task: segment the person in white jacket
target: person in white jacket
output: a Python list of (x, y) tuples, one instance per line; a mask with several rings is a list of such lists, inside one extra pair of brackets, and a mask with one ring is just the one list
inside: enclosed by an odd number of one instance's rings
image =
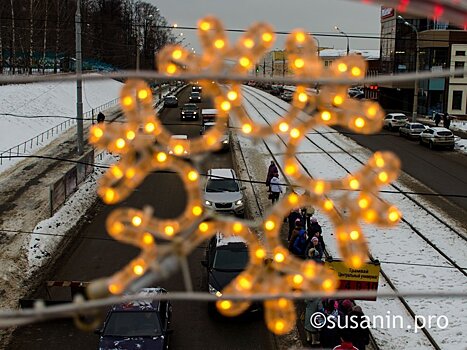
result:
[(280, 194), (280, 193), (284, 192), (282, 190), (282, 186), (279, 181), (279, 175), (278, 173), (274, 173), (272, 178), (271, 179), (270, 183), (271, 193), (270, 199), (272, 200), (272, 204), (273, 204), (278, 201)]

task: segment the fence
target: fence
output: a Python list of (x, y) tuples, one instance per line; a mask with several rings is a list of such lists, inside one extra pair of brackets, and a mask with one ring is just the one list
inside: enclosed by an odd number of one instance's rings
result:
[[(12, 161), (12, 156), (18, 156), (22, 153), (19, 152), (26, 153), (27, 148), (29, 150), (43, 142), (54, 136), (57, 136), (60, 132), (65, 131), (70, 127), (76, 123), (76, 119), (69, 119), (37, 135), (30, 139), (8, 149), (0, 153), (0, 165), (2, 165), (4, 160)], [(105, 110), (118, 103), (119, 99), (117, 98), (106, 103), (83, 114), (83, 119), (89, 119), (94, 120), (94, 115), (100, 111)]]

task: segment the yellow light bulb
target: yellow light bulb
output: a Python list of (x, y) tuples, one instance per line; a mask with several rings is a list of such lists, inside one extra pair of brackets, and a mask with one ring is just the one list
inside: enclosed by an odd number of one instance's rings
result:
[(135, 275), (141, 276), (144, 272), (145, 269), (144, 268), (142, 265), (136, 264), (138, 265), (133, 266), (133, 271)]
[(198, 178), (198, 173), (195, 171), (193, 170), (189, 172), (187, 176), (190, 181), (196, 181)]
[(298, 32), (295, 37), (297, 42), (300, 42), (301, 43), (305, 41), (305, 34), (302, 32)]
[(359, 231), (355, 230), (352, 230), (350, 233), (350, 238), (351, 240), (355, 240), (359, 239), (360, 235)]
[(349, 184), (350, 188), (355, 190), (359, 188), (360, 185), (358, 180), (356, 179), (351, 179), (349, 182)]
[(116, 148), (119, 149), (123, 149), (125, 147), (126, 143), (124, 139), (122, 138), (118, 138), (115, 143)]
[(361, 257), (354, 255), (356, 256), (352, 256), (350, 259), (352, 266), (352, 267), (357, 268), (361, 267), (363, 265), (363, 261), (362, 261)]
[(378, 174), (378, 178), (380, 181), (384, 183), (388, 181), (388, 175), (387, 173), (383, 171)]
[(149, 233), (145, 233), (143, 236), (142, 240), (145, 245), (152, 245), (154, 243), (154, 239), (152, 235)]
[(94, 127), (92, 130), (92, 134), (97, 138), (101, 138), (102, 137), (104, 133), (102, 129), (98, 127)]
[(308, 98), (307, 94), (303, 92), (302, 92), (298, 94), (298, 100), (303, 103), (307, 102)]
[(215, 40), (214, 45), (217, 49), (222, 49), (225, 45), (225, 44), (224, 40), (220, 39), (216, 39), (218, 40)]
[(250, 64), (250, 60), (246, 57), (241, 57), (239, 60), (240, 65), (243, 67), (248, 67)]
[(362, 73), (360, 68), (358, 67), (353, 67), (351, 70), (351, 74), (356, 77), (360, 76), (361, 74)]
[(285, 328), (285, 324), (284, 321), (280, 320), (278, 320), (274, 323), (274, 327), (275, 331), (280, 333)]
[(226, 310), (230, 309), (232, 306), (232, 305), (231, 301), (227, 300), (224, 300), (219, 303), (221, 309)]
[(241, 277), (238, 282), (239, 285), (244, 289), (251, 289), (252, 285), (251, 281), (247, 278), (245, 277)]
[(331, 118), (331, 113), (328, 111), (323, 111), (321, 114), (321, 119), (324, 121), (329, 121)]
[(122, 100), (122, 104), (127, 107), (131, 106), (133, 103), (133, 98), (130, 96), (125, 96)]
[(293, 138), (298, 138), (300, 135), (301, 134), (299, 129), (295, 128), (293, 128), (290, 132), (290, 136)]
[(267, 32), (262, 34), (262, 40), (265, 42), (271, 42), (273, 38), (273, 35), (271, 33)]
[(140, 216), (136, 215), (132, 218), (131, 222), (133, 226), (138, 227), (140, 226), (142, 222), (142, 218)]
[(123, 177), (123, 173), (121, 169), (117, 166), (113, 165), (115, 166), (112, 166), (110, 172), (111, 170), (112, 175), (117, 179), (121, 179), (119, 178)]
[(118, 235), (122, 233), (124, 229), (124, 225), (120, 222), (116, 222), (111, 225), (110, 230), (109, 230), (112, 235)]
[(376, 163), (377, 167), (381, 168), (385, 166), (385, 162), (383, 158), (381, 157), (376, 157)]
[(179, 49), (177, 49), (172, 52), (172, 58), (176, 60), (180, 59), (182, 56), (182, 51)]
[(231, 108), (231, 103), (228, 101), (223, 101), (220, 106), (222, 110), (226, 112), (230, 110)]
[(126, 132), (126, 138), (129, 140), (133, 140), (136, 136), (135, 132), (132, 130), (130, 130)]
[(166, 161), (167, 159), (167, 154), (163, 152), (159, 152), (158, 154), (157, 152), (156, 158), (158, 162), (162, 163)]
[(235, 101), (238, 97), (238, 95), (236, 91), (231, 90), (231, 91), (228, 92), (227, 97), (230, 101)]
[(327, 279), (325, 280), (324, 280), (322, 284), (322, 288), (326, 291), (333, 289), (334, 285), (333, 281), (331, 279)]
[(303, 275), (308, 279), (313, 279), (316, 275), (316, 267), (314, 263), (312, 262), (308, 262), (304, 267), (303, 271)]
[(169, 225), (167, 225), (164, 229), (165, 234), (169, 236), (172, 236), (173, 235), (175, 231), (173, 226)]
[(105, 191), (104, 197), (104, 201), (109, 204), (113, 202), (116, 196), (116, 194), (114, 190), (109, 188)]
[(198, 227), (199, 231), (203, 232), (204, 233), (208, 231), (209, 227), (209, 225), (205, 222), (201, 222), (203, 223), (200, 223)]
[(340, 95), (336, 95), (333, 100), (333, 104), (337, 106), (341, 105), (343, 102), (344, 101), (342, 96)]
[(245, 39), (243, 43), (245, 44), (243, 45), (247, 48), (251, 48), (249, 49), (253, 48), (254, 44), (254, 41), (252, 39), (248, 38), (246, 39)]
[(278, 307), (282, 309), (286, 308), (289, 304), (288, 300), (284, 298), (280, 298), (277, 303)]
[(125, 177), (128, 179), (132, 179), (135, 176), (136, 172), (134, 168), (132, 167), (131, 167), (127, 169), (125, 173)]
[(377, 111), (377, 109), (373, 106), (372, 106), (368, 108), (367, 111), (367, 115), (370, 117), (374, 117), (376, 115)]
[(204, 31), (206, 31), (210, 29), (211, 27), (210, 23), (206, 21), (204, 21), (200, 23), (200, 29)]
[(358, 128), (363, 128), (365, 125), (365, 120), (361, 117), (359, 117), (355, 120), (354, 125)]
[(119, 294), (121, 293), (123, 289), (121, 285), (116, 283), (113, 283), (108, 286), (109, 293), (114, 294), (114, 295)]
[(242, 132), (246, 134), (247, 134), (251, 133), (252, 129), (252, 125), (247, 123), (242, 125)]
[(185, 149), (182, 144), (178, 144), (173, 147), (173, 151), (176, 155), (180, 155), (184, 153)]
[(273, 230), (275, 227), (276, 226), (274, 221), (272, 220), (267, 220), (264, 225), (265, 229), (269, 231)]
[(343, 72), (342, 73), (347, 71), (348, 68), (346, 64), (345, 63), (341, 63), (337, 65), (339, 66), (337, 67), (339, 72)]
[(294, 193), (293, 193), (289, 195), (288, 196), (287, 198), (289, 203), (293, 205), (297, 204), (299, 199), (298, 195)]
[(305, 61), (303, 59), (299, 58), (297, 58), (296, 60), (295, 58), (294, 65), (295, 67), (301, 69), (299, 68), (303, 68), (305, 64)]
[(155, 129), (155, 124), (151, 122), (149, 122), (145, 124), (145, 131), (148, 133), (152, 133)]
[(263, 259), (266, 255), (266, 254), (265, 250), (261, 248), (257, 248), (255, 251), (255, 256), (259, 259)]
[(371, 209), (369, 210), (367, 210), (364, 215), (366, 221), (371, 223), (372, 222), (377, 218), (377, 214), (375, 210)]
[(243, 229), (243, 225), (241, 223), (237, 222), (233, 224), (233, 231), (236, 233), (240, 233)]
[(148, 96), (149, 95), (147, 90), (146, 89), (142, 89), (138, 91), (138, 98), (141, 100), (143, 100), (147, 98)]
[(334, 208), (334, 204), (332, 200), (328, 199), (326, 201), (325, 199), (324, 206), (323, 204), (325, 210), (329, 211), (333, 209)]
[(283, 253), (279, 252), (274, 255), (274, 260), (279, 263), (283, 262), (285, 259), (285, 255)]
[(360, 198), (362, 199), (359, 199), (358, 204), (360, 208), (365, 209), (368, 207), (369, 203), (368, 199), (364, 198)]
[(297, 169), (297, 168), (295, 164), (288, 164), (290, 165), (286, 165), (284, 170), (287, 175), (292, 175), (296, 173)]
[(303, 276), (299, 274), (295, 274), (293, 277), (293, 283), (297, 285), (300, 285), (303, 281), (304, 280)]
[(196, 216), (200, 216), (202, 214), (203, 210), (200, 206), (194, 206), (192, 210), (192, 214)]
[(314, 190), (315, 194), (319, 195), (323, 194), (325, 187), (325, 185), (323, 181), (321, 180), (315, 182)]
[(166, 71), (168, 74), (172, 74), (176, 73), (177, 69), (177, 66), (174, 64), (169, 64), (166, 69)]
[(392, 222), (397, 222), (400, 218), (401, 217), (399, 212), (396, 207), (391, 207), (388, 214), (388, 219)]
[(282, 132), (287, 132), (289, 128), (289, 126), (287, 122), (281, 122), (279, 125), (279, 130)]

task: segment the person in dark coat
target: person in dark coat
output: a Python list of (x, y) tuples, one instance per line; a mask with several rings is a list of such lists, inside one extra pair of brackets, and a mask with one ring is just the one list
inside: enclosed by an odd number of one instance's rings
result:
[[(305, 305), (306, 303), (304, 326), (306, 334), (306, 338), (309, 343), (310, 341), (312, 345), (320, 345), (319, 336), (319, 330), (321, 329), (314, 327), (318, 325), (311, 323), (311, 318), (315, 313), (323, 311), (323, 307), (321, 299), (315, 298), (316, 299), (305, 300)], [(322, 321), (324, 322), (324, 318)]]
[(268, 186), (270, 191), (270, 184), (271, 180), (274, 175), (274, 174), (278, 173), (278, 169), (274, 162), (275, 161), (271, 161), (271, 163), (268, 169), (267, 177), (266, 182), (266, 186)]
[(299, 222), (301, 218), (301, 216), (298, 208), (292, 210), (287, 218), (288, 220), (289, 229), (288, 232), (288, 241), (290, 241), (292, 233), (295, 227), (295, 223), (298, 218)]
[(449, 129), (450, 127), (451, 122), (452, 118), (450, 115), (447, 115), (446, 118), (445, 128)]
[(323, 251), (325, 250), (325, 245), (324, 240), (322, 236), (322, 229), (317, 220), (315, 217), (311, 217), (310, 222), (308, 228), (308, 232), (310, 237), (317, 237)]
[(301, 221), (300, 219), (296, 219), (293, 231), (292, 232), (289, 242), (288, 250), (292, 251), (293, 244), (296, 238), (298, 237), (299, 233), (302, 229)]
[[(342, 313), (338, 309), (338, 302), (334, 300), (329, 299), (324, 305), (325, 309), (324, 315), (325, 314), (327, 321), (321, 331), (320, 339), (321, 345), (324, 349), (334, 348), (340, 344), (340, 339), (338, 323), (340, 318), (343, 317)], [(331, 324), (330, 319), (333, 319), (334, 326)]]
[(359, 350), (364, 350), (369, 343), (370, 339), (370, 333), (369, 329), (365, 327), (360, 327), (363, 323), (363, 318), (364, 314), (360, 306), (354, 306), (351, 312), (347, 315), (354, 318), (351, 318), (360, 326), (354, 329), (351, 329), (350, 339), (351, 339), (353, 345)]
[(103, 123), (105, 120), (105, 115), (101, 112), (99, 112), (97, 118), (97, 123)]
[(449, 117), (445, 114), (443, 114), (442, 117), (443, 123), (443, 127), (447, 128), (448, 118)]
[(441, 113), (436, 113), (434, 118), (435, 126), (438, 127), (441, 120)]

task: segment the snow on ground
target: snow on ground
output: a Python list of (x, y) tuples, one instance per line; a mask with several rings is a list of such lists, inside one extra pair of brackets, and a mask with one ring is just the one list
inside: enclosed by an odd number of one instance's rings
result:
[[(0, 153), (25, 141), (67, 120), (76, 116), (76, 82), (68, 81), (52, 81), (27, 84), (0, 85)], [(118, 98), (122, 83), (109, 79), (105, 80), (83, 80), (83, 109), (84, 113)], [(18, 160), (4, 161), (0, 168), (0, 172), (13, 164)], [(38, 146), (42, 147), (49, 143), (53, 138), (41, 140)], [(25, 118), (6, 115), (11, 114), (30, 117)], [(67, 118), (44, 117), (46, 116), (63, 116)], [(37, 150), (36, 142), (33, 142), (33, 150)], [(44, 116), (39, 118), (34, 116)], [(20, 149), (21, 153), (25, 150)]]
[(454, 120), (451, 122), (450, 129), (455, 130), (466, 131), (467, 133), (467, 120)]
[[(383, 229), (363, 224), (363, 229), (367, 237), (372, 255), (381, 260), (383, 270), (399, 290), (418, 290), (447, 292), (452, 291), (467, 292), (465, 276), (451, 266), (444, 258), (425, 242), (404, 222), (394, 229)], [(430, 212), (437, 216), (446, 218), (422, 198), (413, 197), (427, 208), (426, 212), (399, 193), (382, 194), (382, 198), (397, 205), (403, 213), (406, 220), (461, 266), (467, 266), (466, 243), (427, 213)], [(299, 150), (298, 158), (312, 176), (327, 179), (333, 179), (347, 175), (347, 171), (353, 172), (359, 169), (362, 165), (322, 136), (312, 132), (309, 135), (313, 142), (304, 141)], [(446, 330), (433, 328), (429, 330), (443, 349), (456, 349), (464, 342), (463, 335), (466, 331), (467, 317), (467, 300), (458, 299), (446, 300), (422, 298), (424, 299), (409, 299), (408, 303), (418, 315), (445, 315), (449, 317), (449, 326)], [(413, 333), (413, 327), (411, 332), (406, 329), (377, 329), (372, 332), (383, 349), (419, 348), (431, 348), (423, 335)], [(376, 315), (386, 315), (387, 311), (403, 317), (405, 325), (413, 325), (413, 321), (398, 300), (383, 299), (376, 302), (361, 302), (369, 316)], [(270, 108), (257, 100), (253, 95), (247, 93), (245, 108), (254, 121), (265, 123), (258, 113), (264, 113), (267, 120), (273, 123), (278, 117), (278, 113), (284, 112), (278, 107), (269, 103)], [(326, 136), (365, 163), (371, 153), (348, 138), (339, 134), (333, 133)], [(331, 223), (319, 211), (316, 215), (323, 228), (324, 238), (332, 255), (339, 256), (332, 230)], [(244, 142), (246, 151), (263, 153), (264, 169), (268, 166), (270, 159), (269, 151), (264, 144), (258, 143), (253, 149), (249, 143)], [(280, 162), (284, 149), (283, 144), (277, 140), (279, 147), (273, 144), (272, 139), (267, 139), (266, 144)], [(403, 191), (410, 191), (409, 187), (397, 181), (397, 186)], [(385, 279), (381, 276), (380, 281), (381, 291), (385, 291)], [(278, 104), (287, 108), (288, 104), (276, 98)], [(259, 90), (254, 93), (273, 98)], [(324, 154), (320, 147), (331, 153), (332, 157)], [(430, 267), (418, 266), (414, 264), (434, 265)], [(331, 130), (322, 126), (319, 131)], [(451, 226), (456, 227), (456, 222), (450, 222)], [(457, 227), (459, 231), (464, 232), (463, 228)], [(401, 265), (397, 263), (410, 264), (414, 265)]]

